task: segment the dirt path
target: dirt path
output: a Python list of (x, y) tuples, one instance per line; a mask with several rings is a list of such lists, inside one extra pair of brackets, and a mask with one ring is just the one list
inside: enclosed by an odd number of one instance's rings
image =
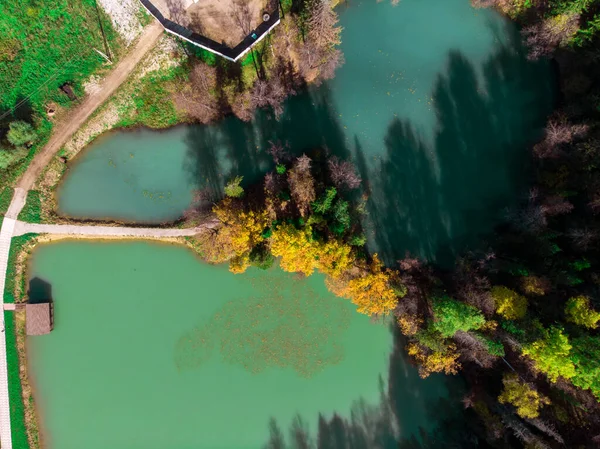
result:
[(197, 227), (191, 228), (143, 228), (112, 226), (80, 225), (64, 225), (42, 224), (29, 223), (20, 221), (15, 222), (12, 236), (17, 236), (29, 233), (35, 233), (42, 234), (83, 236), (112, 237), (153, 238), (192, 236), (197, 234), (204, 229), (211, 229), (219, 225), (219, 221), (213, 218), (209, 219)]
[[(78, 106), (55, 128), (49, 141), (33, 159), (24, 174), (15, 186), (26, 192), (31, 189), (43, 170), (56, 154), (73, 134), (79, 129), (98, 107), (108, 99), (128, 77), (147, 52), (152, 49), (163, 32), (163, 28), (157, 20), (145, 29), (135, 46), (129, 50), (125, 56), (112, 70), (100, 84), (96, 92), (90, 95)], [(20, 209), (12, 212), (18, 215)]]

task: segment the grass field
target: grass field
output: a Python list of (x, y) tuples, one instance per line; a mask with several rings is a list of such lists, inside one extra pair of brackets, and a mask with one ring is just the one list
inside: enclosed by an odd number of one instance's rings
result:
[(46, 102), (50, 101), (67, 106), (70, 101), (66, 95), (59, 90), (60, 86), (67, 82), (71, 83), (76, 94), (82, 94), (82, 81), (99, 68), (105, 61), (94, 49), (107, 53), (102, 31), (112, 52), (117, 51), (117, 36), (108, 18), (96, 5), (95, 0), (55, 0), (51, 1), (29, 0), (3, 0), (0, 4), (0, 108), (5, 110), (13, 107), (23, 99), (29, 98), (16, 112), (16, 116), (44, 112)]
[(95, 0), (1, 0), (0, 5), (0, 147), (9, 148), (6, 138), (9, 123), (15, 120), (23, 120), (34, 125), (37, 135), (36, 142), (28, 147), (28, 156), (5, 170), (0, 170), (0, 185), (9, 185), (22, 173), (37, 150), (45, 144), (51, 132), (52, 125), (46, 114), (47, 106), (53, 103), (58, 107), (69, 108), (74, 102), (58, 88), (68, 82), (77, 97), (82, 98), (84, 91), (83, 83), (92, 74), (97, 72), (106, 62), (94, 49), (117, 56), (120, 48), (118, 36), (106, 14), (97, 6)]

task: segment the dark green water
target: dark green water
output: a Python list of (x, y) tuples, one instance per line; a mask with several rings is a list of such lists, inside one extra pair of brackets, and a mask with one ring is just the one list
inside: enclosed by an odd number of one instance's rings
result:
[(528, 145), (536, 139), (553, 102), (549, 65), (527, 63), (516, 28), (492, 11), (471, 9), (468, 0), (403, 0), (395, 7), (386, 2), (351, 2), (339, 8), (346, 62), (332, 81), (318, 89), (312, 89), (289, 100), (280, 122), (261, 111), (250, 124), (231, 117), (212, 126), (187, 126), (160, 133), (144, 130), (112, 133), (93, 144), (68, 173), (59, 192), (59, 211), (77, 217), (113, 217), (126, 220), (156, 222), (176, 219), (189, 206), (192, 189), (208, 189), (219, 194), (225, 181), (238, 174), (244, 175), (246, 185), (256, 181), (272, 165), (265, 151), (269, 141), (285, 141), (296, 154), (326, 145), (331, 153), (355, 160), (369, 195), (369, 217), (366, 223), (370, 246), (392, 262), (407, 251), (440, 262), (451, 260), (456, 252), (488, 233), (524, 190), (529, 157)]
[(253, 270), (243, 276), (230, 274), (225, 266), (204, 265), (183, 247), (144, 243), (96, 243), (79, 241), (44, 245), (35, 250), (30, 266), (31, 288), (35, 296), (54, 299), (55, 328), (50, 335), (28, 338), (28, 354), (44, 443), (47, 449), (121, 449), (144, 448), (246, 449), (275, 448), (279, 432), (289, 448), (302, 448), (301, 441), (319, 442), (318, 448), (344, 449), (351, 440), (357, 449), (409, 447), (420, 432), (435, 432), (442, 419), (451, 418), (456, 412), (457, 383), (438, 375), (422, 381), (414, 368), (406, 364), (401, 343), (391, 335), (388, 327), (357, 313), (350, 303), (327, 292), (319, 275), (304, 280), (275, 269), (266, 273)]

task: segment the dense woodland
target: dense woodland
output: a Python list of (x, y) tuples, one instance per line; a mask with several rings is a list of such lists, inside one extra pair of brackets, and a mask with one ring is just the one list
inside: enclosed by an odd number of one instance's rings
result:
[(308, 276), (316, 270), (326, 274), (329, 290), (356, 303), (359, 312), (375, 317), (392, 316), (406, 340), (406, 350), (424, 378), (438, 372), (463, 375), (469, 387), (462, 401), (470, 423), (467, 432), (455, 432), (452, 439), (416, 441), (414, 447), (462, 447), (591, 448), (600, 446), (600, 278), (596, 270), (600, 260), (600, 47), (597, 32), (600, 27), (600, 1), (547, 1), (493, 0), (476, 6), (495, 6), (519, 22), (532, 59), (551, 57), (558, 74), (560, 94), (556, 109), (548, 121), (543, 138), (530, 150), (534, 160), (531, 186), (519, 209), (511, 211), (484, 248), (460, 256), (452, 270), (444, 270), (409, 256), (386, 268), (375, 254), (367, 254), (360, 218), (366, 212), (359, 179), (351, 162), (328, 157), (324, 149), (293, 159), (281, 144), (273, 143), (270, 149), (276, 168), (258, 185), (244, 192), (237, 177), (225, 189), (226, 197), (212, 209), (223, 225), (198, 237), (195, 244), (207, 260), (217, 263), (229, 261), (231, 272), (240, 273), (252, 265), (267, 269), (277, 256), (282, 269)]

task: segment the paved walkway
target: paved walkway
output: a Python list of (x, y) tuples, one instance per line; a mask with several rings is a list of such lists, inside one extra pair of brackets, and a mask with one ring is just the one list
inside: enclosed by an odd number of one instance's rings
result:
[(2, 312), (0, 325), (2, 333), (0, 336), (0, 447), (3, 449), (7, 448), (12, 449), (12, 441), (9, 399), (6, 348), (6, 341), (4, 332), (5, 326), (3, 309), (4, 303), (4, 293), (9, 251), (13, 231), (15, 224), (15, 220), (5, 216), (0, 231), (0, 303)]

